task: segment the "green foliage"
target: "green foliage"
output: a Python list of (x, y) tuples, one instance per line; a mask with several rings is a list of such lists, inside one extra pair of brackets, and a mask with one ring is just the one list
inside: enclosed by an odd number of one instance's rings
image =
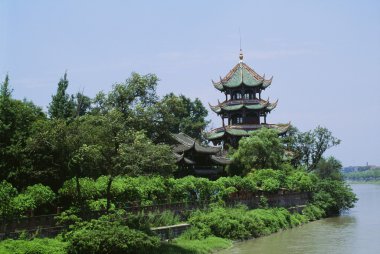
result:
[(176, 167), (175, 166), (175, 159), (169, 146), (162, 144), (155, 144), (142, 132), (131, 132), (128, 136), (132, 139), (131, 142), (121, 144), (119, 148), (119, 155), (116, 167), (121, 167), (125, 174), (133, 175), (148, 174), (170, 175)]
[(343, 176), (341, 172), (342, 166), (341, 162), (339, 161), (335, 158), (331, 156), (326, 159), (322, 157), (318, 163), (315, 169), (316, 174), (321, 178), (324, 179), (329, 179), (341, 181), (343, 178)]
[(16, 197), (17, 193), (17, 189), (12, 186), (11, 184), (4, 180), (0, 183), (0, 218), (5, 219), (12, 216), (14, 212), (14, 209), (12, 205), (13, 199)]
[(302, 211), (302, 214), (305, 215), (308, 220), (312, 221), (317, 220), (325, 216), (326, 214), (324, 210), (319, 207), (315, 205), (309, 204), (309, 205), (305, 207)]
[(276, 130), (265, 128), (259, 130), (252, 133), (249, 137), (245, 137), (240, 140), (238, 149), (234, 151), (231, 157), (233, 161), (229, 168), (229, 173), (232, 175), (244, 175), (248, 172), (253, 169), (274, 168), (279, 168), (283, 162), (284, 154), (284, 147), (281, 140), (278, 136), (278, 132)]
[(282, 187), (285, 179), (285, 175), (283, 171), (279, 170), (267, 169), (262, 169), (260, 170), (255, 170), (248, 174), (247, 178), (256, 183), (257, 187), (262, 190), (266, 191), (271, 192), (279, 190), (280, 187)]
[(315, 183), (318, 181), (317, 177), (313, 174), (308, 173), (302, 170), (296, 170), (290, 172), (285, 181), (285, 185), (287, 189), (295, 191), (313, 191), (315, 186)]
[(12, 91), (9, 86), (9, 79), (7, 74), (4, 82), (0, 86), (0, 167), (0, 179), (6, 179), (14, 184), (18, 187), (24, 187), (29, 183), (28, 178), (30, 167), (30, 158), (25, 149), (27, 140), (30, 135), (33, 123), (38, 120), (46, 118), (41, 109), (30, 102), (12, 99)]
[(143, 232), (127, 227), (120, 221), (110, 221), (108, 217), (97, 220), (92, 220), (88, 222), (81, 222), (75, 225), (72, 231), (68, 232), (65, 237), (69, 244), (68, 249), (68, 253), (143, 253), (147, 253), (158, 249), (160, 245), (160, 240), (156, 237), (150, 236)]
[(75, 116), (76, 111), (73, 97), (66, 93), (69, 83), (67, 79), (67, 73), (65, 73), (63, 78), (61, 78), (58, 84), (58, 86), (56, 94), (52, 96), (52, 100), (50, 104), (49, 105), (48, 111), (51, 118), (56, 119), (66, 119)]
[(4, 180), (0, 184), (0, 217), (3, 219), (9, 219), (13, 217), (19, 217), (28, 210), (40, 208), (46, 205), (52, 204), (55, 199), (55, 193), (48, 186), (44, 186), (40, 184), (29, 186), (24, 192), (20, 193), (9, 183)]
[[(100, 196), (96, 185), (94, 180), (90, 178), (86, 177), (84, 178), (80, 178), (79, 180), (81, 187), (81, 192), (82, 200), (84, 201), (94, 199), (99, 197)], [(66, 181), (65, 181), (62, 187), (63, 188), (60, 188), (58, 192), (61, 198), (63, 198), (69, 200), (75, 200), (78, 198), (78, 194), (76, 190), (76, 183), (74, 178), (71, 179)]]
[[(175, 214), (171, 211), (167, 210), (168, 211), (158, 212), (148, 212), (147, 214), (143, 212), (136, 214), (128, 214), (127, 217), (130, 217), (136, 216), (135, 220), (139, 220), (139, 224), (148, 226), (149, 227), (156, 227), (172, 225), (179, 224), (181, 221), (179, 216)], [(135, 223), (131, 224), (136, 226), (133, 228), (137, 228), (140, 229), (141, 227), (136, 225), (139, 225)], [(126, 224), (130, 226), (130, 222)], [(130, 221), (130, 218), (126, 220)]]
[(215, 207), (208, 211), (197, 211), (192, 214), (189, 220), (192, 227), (188, 232), (184, 233), (183, 238), (190, 239), (201, 239), (212, 235), (235, 240), (238, 239), (245, 239), (251, 237), (256, 237), (276, 232), (283, 229), (300, 225), (306, 221), (306, 217), (298, 214), (291, 214), (290, 212), (283, 208), (261, 209), (249, 210), (243, 207), (237, 208), (229, 208)]
[(323, 155), (326, 150), (337, 145), (341, 142), (338, 138), (334, 137), (331, 132), (326, 128), (318, 126), (318, 127), (311, 131), (308, 131), (303, 133), (294, 128), (289, 132), (288, 137), (284, 141), (290, 151), (292, 151), (293, 155), (292, 163), (294, 166), (305, 165), (309, 171), (314, 170), (317, 166)]
[(202, 132), (209, 123), (206, 119), (208, 112), (199, 99), (197, 98), (193, 101), (183, 95), (177, 96), (172, 93), (164, 96), (162, 100), (157, 105), (159, 114), (163, 117), (163, 124), (167, 130), (168, 130), (172, 133), (178, 133), (182, 132), (186, 134), (199, 140), (203, 140)]
[(33, 207), (34, 209), (41, 206), (45, 204), (51, 204), (55, 200), (56, 196), (54, 192), (52, 191), (50, 187), (42, 185), (43, 184), (34, 184), (36, 185), (28, 186), (26, 189), (23, 193), (25, 195), (30, 197), (33, 201)]
[(0, 241), (0, 253), (5, 254), (53, 254), (51, 253), (58, 254), (66, 254), (67, 243), (62, 241), (59, 239), (54, 239), (46, 238), (40, 239), (36, 238), (32, 240), (8, 240)]
[(313, 195), (313, 204), (314, 204), (322, 209), (328, 214), (334, 214), (338, 213), (343, 210), (346, 210), (350, 208), (354, 207), (354, 204), (357, 200), (356, 195), (352, 191), (351, 187), (343, 181), (326, 179), (324, 180), (319, 180), (316, 184), (315, 188), (315, 192)]
[[(172, 252), (173, 254), (178, 254), (185, 253), (192, 254), (190, 253), (197, 254), (202, 254), (213, 253), (218, 250), (223, 249), (229, 248), (232, 244), (230, 240), (212, 236), (206, 238), (189, 240), (184, 237), (180, 237), (174, 241), (171, 245), (182, 247), (182, 249), (177, 249)], [(166, 247), (164, 250), (162, 253), (171, 253), (171, 252), (168, 252), (168, 248), (170, 251), (170, 247), (167, 247), (165, 245), (162, 247)]]
[[(112, 184), (109, 191), (110, 205), (116, 208), (124, 208), (132, 206), (151, 205), (172, 202), (220, 202), (227, 201), (235, 192), (255, 192), (259, 190), (267, 192), (276, 192), (282, 188), (293, 191), (313, 191), (318, 180), (317, 176), (312, 173), (308, 173), (301, 169), (292, 169), (287, 172), (282, 170), (264, 169), (251, 171), (246, 177), (232, 176), (234, 177), (222, 177), (215, 181), (191, 176), (177, 179), (171, 178), (165, 178), (161, 176), (143, 176), (133, 177), (124, 175), (113, 178)], [(102, 176), (95, 180), (88, 178), (79, 178), (79, 182), (81, 186), (82, 200), (90, 210), (101, 210), (107, 197), (107, 189), (109, 178), (106, 176)], [(76, 205), (72, 202), (77, 200), (76, 182), (74, 178), (65, 182), (59, 191), (60, 199), (67, 206)]]

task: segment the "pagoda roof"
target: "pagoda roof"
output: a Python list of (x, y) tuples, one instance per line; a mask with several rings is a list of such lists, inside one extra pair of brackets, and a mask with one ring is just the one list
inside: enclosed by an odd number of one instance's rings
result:
[(175, 158), (176, 156), (176, 162), (178, 163), (182, 161), (186, 164), (193, 165), (197, 164), (192, 160), (188, 158), (185, 157), (184, 154), (180, 154), (182, 155), (175, 153), (174, 154)]
[(210, 140), (215, 140), (220, 139), (226, 135), (239, 136), (248, 136), (257, 130), (264, 127), (264, 128), (268, 128), (275, 129), (278, 131), (279, 135), (283, 134), (287, 132), (290, 126), (290, 123), (286, 124), (266, 124), (244, 125), (231, 125), (224, 127), (218, 128), (211, 131), (207, 134), (207, 139)]
[(231, 164), (231, 160), (221, 156), (217, 156), (213, 155), (211, 156), (211, 160), (220, 165), (226, 165)]
[[(274, 103), (270, 103), (269, 100), (265, 101), (266, 100), (240, 100), (238, 101), (234, 101), (219, 103), (219, 104), (215, 106), (209, 105), (212, 111), (216, 113), (220, 113), (223, 111), (236, 111), (241, 109), (244, 108), (251, 110), (261, 110), (270, 111), (277, 107), (278, 101), (278, 100)], [(256, 103), (252, 103), (252, 101), (256, 101)]]
[(171, 135), (179, 144), (174, 147), (174, 152), (177, 153), (182, 153), (191, 149), (194, 149), (196, 152), (210, 154), (215, 154), (221, 151), (221, 147), (217, 147), (205, 146), (201, 145), (194, 139), (187, 135), (183, 133), (179, 133), (177, 134), (171, 134)]
[(188, 154), (187, 151), (193, 149), (197, 152), (205, 154), (216, 164), (221, 165), (225, 165), (230, 164), (230, 160), (220, 155), (221, 147), (217, 147), (205, 146), (201, 145), (194, 139), (183, 133), (176, 134), (170, 134), (178, 143), (173, 149), (173, 153), (178, 164), (180, 162), (190, 165), (195, 165), (197, 164), (194, 160), (187, 158)]
[(267, 88), (271, 84), (273, 77), (269, 79), (265, 79), (265, 75), (261, 76), (246, 64), (241, 61), (236, 65), (230, 71), (224, 78), (220, 78), (219, 82), (212, 81), (215, 88), (223, 92), (227, 88), (235, 88), (244, 85), (248, 87), (259, 87), (263, 89)]

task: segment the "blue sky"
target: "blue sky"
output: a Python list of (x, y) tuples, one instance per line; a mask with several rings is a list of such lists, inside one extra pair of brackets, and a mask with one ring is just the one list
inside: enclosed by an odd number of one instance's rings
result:
[[(169, 92), (181, 93), (192, 98), (199, 97), (206, 106), (209, 101), (212, 105), (224, 96), (212, 87), (211, 79), (216, 80), (225, 75), (238, 61), (240, 28), (245, 62), (261, 74), (274, 77), (271, 87), (265, 91), (264, 98), (279, 99), (278, 107), (268, 116), (268, 123), (290, 122), (305, 132), (319, 125), (327, 127), (343, 141), (341, 145), (328, 151), (347, 165), (380, 164), (380, 1), (327, 1), (163, 1), (35, 1), (0, 0), (0, 79), (9, 74), (15, 97), (29, 99), (46, 109), (56, 88), (58, 80), (67, 69), (70, 83), (69, 92), (82, 91), (92, 97), (100, 90), (109, 91), (114, 83), (122, 82), (134, 71), (144, 74), (153, 72), (161, 79), (158, 90), (160, 96)], [(208, 115), (212, 121), (210, 128), (219, 126), (222, 122), (212, 112)]]

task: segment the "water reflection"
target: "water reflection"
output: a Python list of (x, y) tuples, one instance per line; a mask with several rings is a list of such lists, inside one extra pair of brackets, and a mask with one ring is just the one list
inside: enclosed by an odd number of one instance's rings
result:
[(380, 195), (380, 185), (362, 184), (356, 184), (351, 187), (360, 199), (355, 208), (340, 216), (326, 219), (310, 223), (297, 228), (284, 231), (265, 237), (238, 243), (231, 249), (221, 252), (222, 253), (248, 254), (249, 253), (272, 254), (280, 253), (285, 254), (352, 254), (362, 254), (380, 253), (380, 218), (378, 214), (380, 207), (379, 199)]

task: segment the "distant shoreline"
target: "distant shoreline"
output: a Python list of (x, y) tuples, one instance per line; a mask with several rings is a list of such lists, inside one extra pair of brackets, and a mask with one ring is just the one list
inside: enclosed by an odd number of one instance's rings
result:
[(346, 182), (350, 184), (380, 184), (380, 179), (376, 180), (352, 180), (346, 179)]

